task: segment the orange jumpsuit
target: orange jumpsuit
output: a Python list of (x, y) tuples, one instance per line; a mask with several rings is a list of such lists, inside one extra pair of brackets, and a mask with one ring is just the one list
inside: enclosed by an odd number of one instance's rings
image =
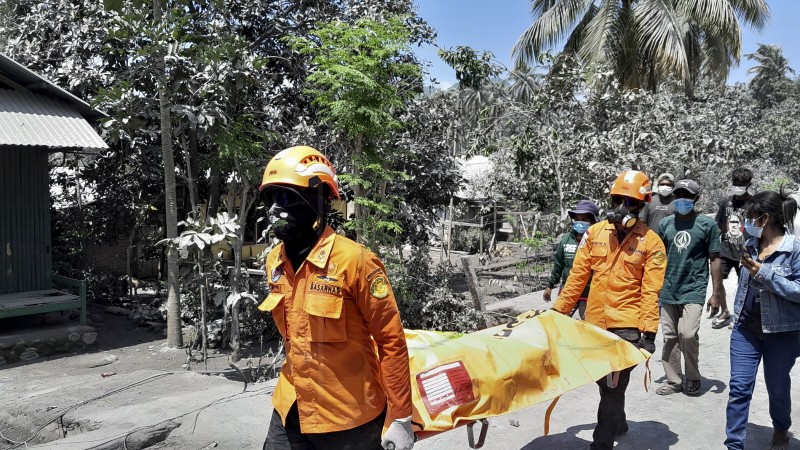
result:
[(666, 269), (666, 258), (665, 247), (659, 236), (647, 227), (644, 221), (638, 221), (620, 243), (614, 225), (605, 220), (589, 227), (579, 246), (570, 274), (553, 308), (565, 314), (571, 313), (591, 275), (590, 293), (588, 297), (585, 320), (603, 329), (622, 328), (635, 328), (643, 332), (656, 333), (659, 325), (659, 314), (658, 295), (663, 283)]
[(327, 226), (321, 238), (295, 273), (281, 243), (269, 253), (265, 269), (271, 292), (258, 308), (263, 311), (270, 311), (285, 342), (286, 358), (273, 397), (273, 405), (285, 424), (287, 414), (293, 403), (297, 402), (302, 433), (324, 433), (351, 429), (373, 420), (386, 409), (385, 428), (396, 419), (410, 417), (412, 412), (408, 352), (398, 309), (382, 263), (378, 257), (359, 244), (335, 233)]

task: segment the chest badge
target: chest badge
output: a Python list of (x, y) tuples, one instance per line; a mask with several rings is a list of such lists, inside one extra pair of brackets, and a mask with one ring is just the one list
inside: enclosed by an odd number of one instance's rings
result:
[(282, 275), (282, 266), (278, 266), (273, 269), (271, 273), (271, 281), (273, 282), (277, 282), (280, 278)]
[(370, 292), (372, 296), (378, 299), (382, 299), (388, 296), (389, 292), (389, 286), (384, 276), (380, 276), (375, 278), (372, 282), (370, 286)]

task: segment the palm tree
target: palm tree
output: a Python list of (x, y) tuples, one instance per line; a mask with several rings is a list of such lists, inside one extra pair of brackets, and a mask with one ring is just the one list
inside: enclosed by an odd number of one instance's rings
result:
[(741, 34), (740, 21), (756, 29), (761, 29), (769, 19), (770, 12), (765, 0), (530, 0), (534, 22), (519, 38), (512, 51), (519, 61), (535, 61), (541, 53), (563, 42), (565, 52), (575, 54), (579, 61), (589, 67), (605, 65), (613, 70), (615, 79), (624, 86), (635, 89), (643, 88), (654, 92), (666, 78), (673, 77), (683, 82), (687, 92), (691, 93), (695, 83), (701, 75), (710, 76), (723, 83), (730, 68), (738, 64), (741, 54)]
[(747, 59), (755, 61), (757, 65), (749, 69), (747, 73), (756, 74), (750, 82), (750, 86), (755, 96), (761, 99), (766, 99), (771, 97), (776, 85), (780, 82), (788, 79), (788, 74), (796, 72), (789, 65), (787, 60), (783, 55), (781, 45), (758, 44), (760, 45), (755, 53), (746, 54)]
[[(166, 75), (166, 65), (164, 53), (160, 52), (156, 56), (155, 65), (158, 72), (158, 86), (160, 121), (161, 128), (160, 132), (162, 152), (164, 167), (165, 193), (166, 238), (173, 239), (178, 236), (177, 227), (177, 211), (174, 154), (172, 144), (171, 105), (165, 79)], [(178, 255), (174, 249), (167, 248), (167, 342), (170, 347), (177, 348), (183, 346), (182, 337), (182, 321), (180, 308), (179, 275), (180, 277)], [(153, 16), (155, 24), (159, 26), (164, 22), (161, 0), (153, 0)]]

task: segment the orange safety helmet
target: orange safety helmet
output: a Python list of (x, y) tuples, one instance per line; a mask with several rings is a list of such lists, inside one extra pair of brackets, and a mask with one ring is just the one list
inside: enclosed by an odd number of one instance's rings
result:
[(339, 198), (339, 188), (335, 170), (328, 158), (314, 148), (307, 146), (295, 146), (283, 150), (278, 153), (270, 160), (265, 169), (259, 191), (269, 186), (284, 186), (302, 188), (311, 188), (318, 187), (322, 182), (330, 188), (330, 198)]
[(610, 195), (619, 195), (637, 199), (645, 202), (649, 202), (652, 196), (651, 189), (651, 182), (648, 176), (644, 173), (640, 171), (630, 170), (626, 170), (618, 175), (611, 187)]

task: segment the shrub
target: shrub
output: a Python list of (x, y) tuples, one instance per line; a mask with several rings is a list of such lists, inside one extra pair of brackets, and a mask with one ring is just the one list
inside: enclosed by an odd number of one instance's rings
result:
[(452, 273), (448, 267), (440, 265), (431, 270), (432, 262), (427, 244), (412, 247), (410, 258), (404, 261), (392, 261), (387, 259), (387, 269), (405, 328), (465, 332), (475, 330), (480, 316), (469, 303), (452, 291), (449, 285)]
[(453, 229), (451, 248), (454, 250), (467, 252), (473, 254), (478, 253), (480, 249), (480, 240), (481, 234), (483, 235), (484, 251), (488, 250), (492, 235), (492, 231), (487, 229), (473, 228), (467, 228), (457, 227)]

